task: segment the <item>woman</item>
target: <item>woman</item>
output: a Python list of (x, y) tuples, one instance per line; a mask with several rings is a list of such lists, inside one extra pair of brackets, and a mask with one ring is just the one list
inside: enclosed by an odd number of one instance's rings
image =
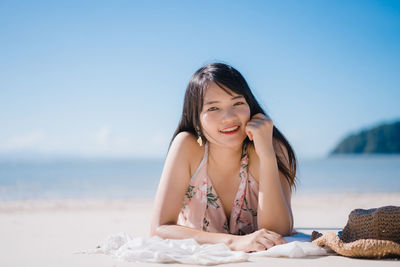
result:
[(291, 235), (293, 227), (293, 218), (291, 208), (291, 193), (295, 183), (296, 169), (296, 158), (293, 150), (285, 138), (273, 124), (256, 100), (242, 75), (230, 65), (215, 63), (200, 68), (192, 77), (187, 87), (181, 120), (171, 142), (155, 200), (151, 230), (151, 234), (170, 239), (194, 238), (198, 243), (226, 243), (232, 250), (253, 251), (260, 251), (285, 242), (282, 235)]

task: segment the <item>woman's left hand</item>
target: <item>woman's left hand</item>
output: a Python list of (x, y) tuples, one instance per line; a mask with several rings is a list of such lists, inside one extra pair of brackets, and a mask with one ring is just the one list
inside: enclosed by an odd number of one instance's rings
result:
[(273, 123), (271, 119), (262, 113), (257, 114), (253, 115), (246, 125), (245, 130), (250, 140), (254, 142), (254, 146), (257, 154), (260, 157), (269, 156), (274, 152), (272, 139), (273, 129)]

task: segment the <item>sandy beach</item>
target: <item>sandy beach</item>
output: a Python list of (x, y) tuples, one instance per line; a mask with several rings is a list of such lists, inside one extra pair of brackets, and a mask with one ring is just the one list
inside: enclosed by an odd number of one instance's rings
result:
[[(118, 261), (106, 255), (97, 255), (77, 254), (73, 252), (94, 248), (102, 242), (108, 235), (126, 232), (135, 237), (149, 236), (149, 231), (152, 207), (152, 199), (121, 199), (117, 200), (87, 199), (72, 199), (70, 200), (32, 200), (6, 201), (0, 202), (0, 266), (104, 266), (143, 266), (143, 263), (124, 262)], [(295, 228), (302, 232), (309, 233), (314, 229), (324, 231), (328, 228), (342, 228), (346, 224), (348, 215), (351, 210), (357, 208), (374, 208), (386, 205), (395, 205), (400, 206), (400, 193), (376, 193), (372, 194), (354, 194), (294, 195), (292, 199), (292, 205), (295, 221)], [(354, 259), (333, 255), (323, 257), (298, 259), (278, 258), (261, 258), (251, 262), (226, 264), (222, 266), (264, 266), (268, 264), (283, 266), (384, 266), (398, 266), (399, 260), (376, 260)], [(162, 266), (159, 264), (144, 264), (148, 266)], [(172, 264), (178, 266), (186, 266), (181, 264)]]

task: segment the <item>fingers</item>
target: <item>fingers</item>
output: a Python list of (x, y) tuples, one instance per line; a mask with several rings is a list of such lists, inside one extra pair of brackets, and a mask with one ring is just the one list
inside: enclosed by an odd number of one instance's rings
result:
[(282, 244), (286, 243), (286, 241), (281, 235), (277, 233), (272, 231), (266, 230), (271, 236), (271, 237), (274, 241), (276, 245)]
[(265, 238), (260, 238), (262, 239), (257, 240), (257, 243), (256, 248), (259, 249), (258, 251), (266, 250), (271, 248), (271, 247), (275, 246), (275, 243), (270, 240)]
[(267, 120), (271, 120), (269, 116), (265, 114), (260, 113), (256, 113), (258, 114), (253, 115), (251, 119), (258, 119)]
[(257, 251), (265, 250), (277, 245), (285, 244), (286, 242), (281, 235), (278, 234), (272, 231), (271, 231), (264, 229), (260, 229), (258, 235), (255, 246), (256, 246)]
[(266, 233), (276, 238), (280, 238), (283, 237), (279, 234), (273, 231), (272, 231), (265, 229), (260, 229), (262, 230)]
[(252, 127), (248, 126), (250, 125), (248, 123), (245, 127), (245, 132), (251, 141), (253, 141)]
[(265, 115), (261, 113), (258, 113), (254, 115), (253, 114), (252, 119), (255, 118), (266, 118), (266, 115)]
[(250, 121), (248, 121), (245, 127), (245, 131), (250, 140), (253, 141), (253, 135), (252, 131), (256, 130), (259, 125), (262, 125), (263, 121), (259, 119), (253, 119)]
[(265, 117), (256, 117), (255, 119), (253, 115), (253, 119), (252, 117), (246, 124), (246, 127), (256, 127), (267, 124), (266, 125), (273, 124), (272, 120), (268, 119)]
[(247, 124), (250, 124), (248, 123), (256, 125), (262, 124), (267, 121), (270, 121), (265, 118), (254, 118), (253, 116), (253, 118), (249, 120)]
[(270, 239), (275, 245), (279, 245), (287, 243), (286, 242), (282, 236), (277, 236), (279, 237), (273, 236), (271, 235)]
[(250, 140), (253, 141), (253, 136), (250, 130), (246, 130), (246, 133)]
[(277, 241), (270, 237), (270, 238), (263, 237), (259, 237), (253, 244), (253, 248), (249, 251), (261, 251), (269, 249), (275, 246), (276, 245), (280, 245), (281, 243)]

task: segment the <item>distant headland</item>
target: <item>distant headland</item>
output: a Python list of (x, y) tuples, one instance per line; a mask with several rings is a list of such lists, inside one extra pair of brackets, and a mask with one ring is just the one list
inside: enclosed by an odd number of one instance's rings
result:
[(400, 120), (393, 123), (384, 123), (375, 127), (369, 129), (365, 129), (355, 134), (352, 134), (344, 138), (330, 153), (330, 155), (339, 154), (367, 154), (371, 153), (380, 154), (394, 154), (400, 153)]

